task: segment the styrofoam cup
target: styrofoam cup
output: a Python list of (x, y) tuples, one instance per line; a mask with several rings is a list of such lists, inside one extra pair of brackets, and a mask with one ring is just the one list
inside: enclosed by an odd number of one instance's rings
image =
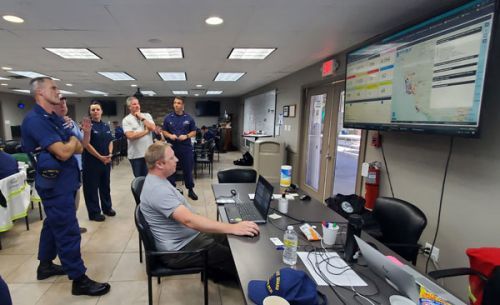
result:
[(263, 301), (263, 305), (290, 305), (290, 303), (285, 299), (281, 297), (277, 296), (267, 296)]
[(337, 225), (333, 226), (329, 228), (329, 227), (323, 225), (322, 227), (323, 231), (323, 243), (327, 245), (334, 245), (336, 240), (337, 235), (339, 230), (339, 226)]

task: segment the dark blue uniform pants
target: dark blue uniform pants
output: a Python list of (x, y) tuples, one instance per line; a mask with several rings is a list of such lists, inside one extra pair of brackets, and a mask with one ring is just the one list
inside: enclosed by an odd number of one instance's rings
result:
[(134, 177), (145, 176), (147, 175), (148, 171), (147, 166), (145, 160), (145, 158), (138, 158), (134, 159), (129, 159), (133, 172)]
[(61, 262), (63, 269), (70, 279), (74, 280), (85, 274), (86, 268), (81, 257), (80, 248), (81, 236), (78, 223), (76, 216), (75, 201), (75, 192), (70, 192), (51, 198), (42, 198), (44, 209), (46, 215), (41, 232), (38, 256), (39, 261), (52, 261), (58, 255)]
[[(97, 164), (93, 162), (89, 162), (84, 164), (82, 177), (84, 198), (90, 219), (91, 218), (101, 214), (101, 207), (102, 207), (102, 212), (110, 212), (112, 205), (110, 194), (110, 172), (111, 168), (110, 164), (105, 165), (101, 162)], [(100, 207), (99, 203), (99, 198), (102, 206)]]
[[(174, 151), (175, 155), (179, 161), (180, 166), (183, 171), (183, 177), (185, 185), (188, 189), (195, 187), (194, 186), (193, 174), (194, 162), (193, 148), (189, 145), (179, 145), (172, 147)], [(172, 185), (176, 186), (175, 179), (175, 174), (167, 178)]]

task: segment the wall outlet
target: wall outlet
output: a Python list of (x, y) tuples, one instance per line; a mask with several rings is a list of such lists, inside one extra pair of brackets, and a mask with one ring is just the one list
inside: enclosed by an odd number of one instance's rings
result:
[[(437, 263), (438, 262), (439, 254), (439, 250), (435, 245), (434, 247), (431, 254), (431, 259), (435, 262)], [(427, 242), (426, 242), (424, 250), (424, 255), (426, 256), (430, 255), (429, 254), (432, 246), (433, 245)]]

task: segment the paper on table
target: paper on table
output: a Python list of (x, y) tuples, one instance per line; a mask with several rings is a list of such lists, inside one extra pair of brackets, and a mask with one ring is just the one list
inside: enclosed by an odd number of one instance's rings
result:
[(282, 217), (282, 216), (279, 215), (275, 213), (271, 214), (269, 214), (268, 217), (274, 220), (274, 219), (278, 219)]
[[(298, 196), (295, 194), (286, 194), (286, 199), (293, 200), (295, 196)], [(282, 194), (273, 194), (273, 199), (278, 199), (282, 197)], [(255, 194), (253, 193), (249, 193), (248, 195), (250, 200), (253, 200), (255, 196)]]
[[(325, 286), (329, 285), (317, 274), (321, 272), (332, 284), (340, 286), (367, 286), (367, 284), (354, 272), (336, 252), (316, 252), (318, 254), (306, 252), (297, 252), (298, 255), (318, 285)], [(319, 271), (316, 266), (317, 258), (319, 262)], [(348, 267), (349, 271), (342, 272)], [(342, 273), (338, 275), (332, 273)]]

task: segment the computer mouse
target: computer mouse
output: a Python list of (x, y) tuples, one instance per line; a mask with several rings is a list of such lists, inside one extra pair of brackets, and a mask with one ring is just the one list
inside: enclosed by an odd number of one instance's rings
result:
[(233, 196), (236, 196), (237, 195), (237, 191), (235, 189), (231, 189), (231, 191), (230, 191)]
[(301, 200), (306, 201), (311, 199), (312, 198), (308, 195), (302, 195), (298, 198)]

